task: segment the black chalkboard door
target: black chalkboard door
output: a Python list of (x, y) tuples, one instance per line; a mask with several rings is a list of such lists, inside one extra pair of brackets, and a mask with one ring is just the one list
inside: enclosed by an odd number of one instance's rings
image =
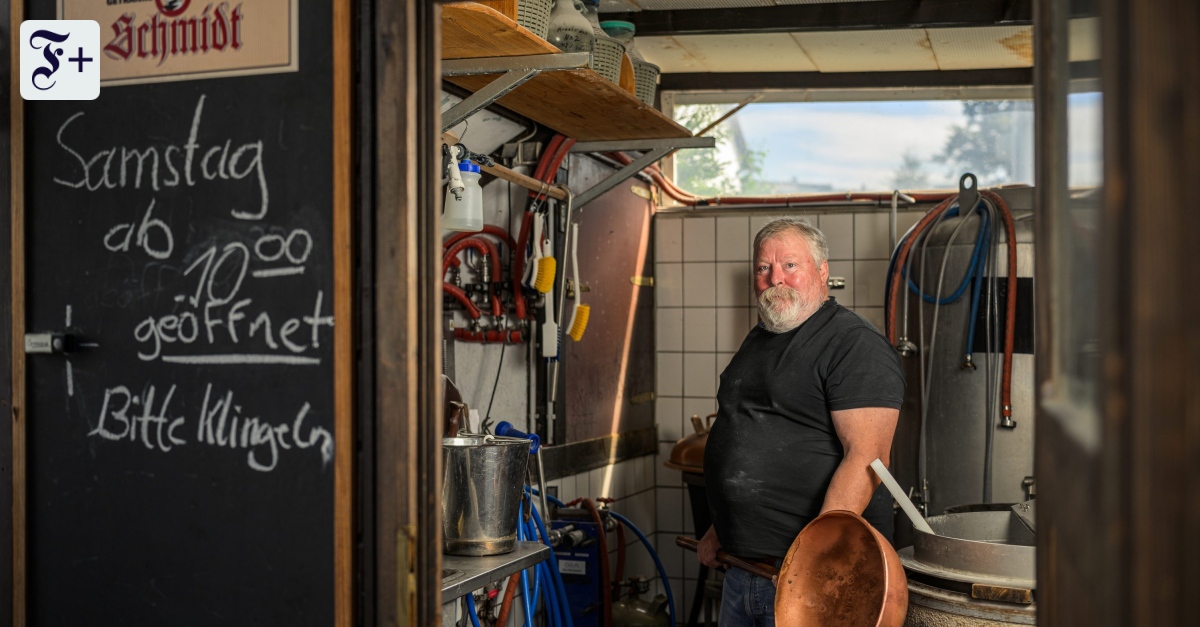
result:
[[(335, 604), (336, 575), (335, 518), (350, 495), (335, 493), (336, 468), (348, 468), (345, 416), (335, 382), (343, 362), (347, 302), (344, 203), (338, 201), (336, 128), (349, 128), (336, 111), (334, 1), (303, 0), (299, 6), (299, 72), (111, 87), (92, 102), (29, 102), (25, 104), (26, 331), (69, 333), (74, 349), (66, 355), (30, 355), (27, 359), (25, 598), (29, 625), (332, 625), (344, 609)], [(28, 18), (53, 19), (55, 0), (37, 0)]]

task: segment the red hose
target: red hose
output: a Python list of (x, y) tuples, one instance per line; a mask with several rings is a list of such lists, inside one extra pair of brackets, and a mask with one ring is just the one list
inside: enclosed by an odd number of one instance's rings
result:
[(533, 212), (526, 211), (523, 216), (516, 250), (514, 254), (513, 270), (514, 292), (517, 296), (518, 319), (525, 319), (525, 306), (523, 300), (523, 294), (521, 284), (524, 275), (526, 262), (525, 255), (532, 224)]
[[(507, 244), (514, 260), (509, 266), (514, 268), (512, 275), (512, 287), (517, 319), (522, 320), (526, 318), (526, 307), (521, 284), (524, 262), (523, 249), (519, 249), (509, 233), (502, 228), (494, 225), (485, 225), (482, 234), (490, 235), (500, 239)], [(460, 233), (447, 239), (443, 246), (449, 247), (480, 233)], [(460, 262), (456, 257), (451, 257), (450, 265), (458, 266)], [(497, 274), (494, 281), (499, 282), (501, 275)], [(522, 250), (519, 255), (517, 250)]]
[(889, 292), (891, 298), (886, 304), (885, 329), (889, 340), (894, 346), (897, 342), (896, 331), (897, 304), (900, 300), (900, 290), (907, 289), (907, 285), (902, 285), (903, 281), (901, 269), (905, 267), (906, 261), (913, 245), (919, 239), (922, 232), (937, 220), (939, 216), (951, 206), (957, 196), (952, 196), (944, 200), (924, 215), (911, 230), (911, 235), (903, 240), (900, 244), (892, 274), (889, 278), (891, 285)]
[(601, 626), (606, 627), (612, 627), (611, 573), (607, 547), (607, 533), (602, 519), (595, 505), (591, 499), (586, 498), (581, 502), (591, 515), (598, 528), (598, 536), (602, 589)]
[(470, 331), (466, 329), (455, 329), (454, 336), (456, 340), (472, 342), (489, 343), (501, 343), (518, 344), (524, 342), (522, 331), (500, 331), (496, 330), (480, 331)]
[[(1006, 419), (1012, 416), (1012, 365), (1014, 350), (1017, 296), (1017, 246), (1014, 221), (1010, 209), (1000, 196), (990, 191), (980, 191), (996, 205), (1005, 225), (1008, 262), (1008, 282), (1005, 323), (1005, 337), (1001, 392), (1001, 412)], [(911, 235), (900, 245), (890, 282), (890, 299), (887, 303), (885, 327), (889, 339), (894, 345), (897, 339), (896, 334), (897, 303), (901, 301), (900, 290), (908, 288), (903, 283), (901, 269), (905, 267), (907, 259), (915, 242), (920, 239), (921, 233), (937, 220), (939, 215), (949, 208), (956, 197), (946, 199), (925, 215), (912, 230)]]
[(990, 191), (981, 191), (982, 194), (996, 204), (1004, 220), (1007, 237), (1008, 267), (1008, 290), (1006, 308), (1005, 342), (1001, 397), (1002, 415), (1006, 418), (1012, 417), (1011, 385), (1015, 332), (1018, 278), (1017, 273), (1017, 244), (1014, 223), (1010, 209), (1000, 196)]
[(501, 227), (489, 224), (484, 226), (482, 231), (472, 233), (470, 232), (460, 232), (453, 235), (444, 242), (444, 247), (446, 248), (466, 238), (484, 234), (496, 237), (508, 245), (510, 249), (515, 249), (515, 242), (507, 231)]
[(443, 274), (447, 271), (456, 255), (467, 248), (473, 248), (482, 255), (489, 258), (491, 270), (491, 276), (489, 282), (499, 282), (501, 275), (501, 263), (499, 253), (493, 242), (477, 237), (468, 237), (454, 244), (447, 249), (443, 257)]
[(474, 319), (480, 319), (481, 313), (463, 290), (449, 283), (443, 282), (443, 292), (456, 298), (466, 309), (469, 316)]
[(507, 621), (512, 605), (516, 588), (519, 581), (520, 570), (509, 577), (497, 621), (495, 624), (498, 627), (506, 627)]

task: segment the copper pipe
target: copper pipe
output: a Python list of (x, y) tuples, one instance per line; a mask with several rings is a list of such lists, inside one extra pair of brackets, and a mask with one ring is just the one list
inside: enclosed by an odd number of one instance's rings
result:
[(602, 590), (601, 624), (605, 627), (612, 627), (611, 573), (607, 547), (607, 533), (602, 519), (592, 500), (584, 497), (582, 503), (591, 515), (598, 528), (598, 541), (599, 547)]

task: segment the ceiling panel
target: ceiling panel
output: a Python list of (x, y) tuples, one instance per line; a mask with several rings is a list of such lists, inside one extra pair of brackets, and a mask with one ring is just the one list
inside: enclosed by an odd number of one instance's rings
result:
[(790, 72), (817, 71), (816, 67), (790, 35), (784, 33), (749, 35), (697, 35), (682, 37), (645, 37), (637, 39), (637, 48), (647, 60), (660, 66), (663, 72), (734, 72), (745, 71), (768, 72)]
[(820, 72), (900, 71), (933, 70), (939, 69), (924, 29), (908, 30), (821, 32), (791, 34)]
[(1029, 67), (1033, 66), (1032, 28), (1028, 26), (959, 28), (953, 29), (929, 29), (925, 31), (940, 69), (947, 70)]

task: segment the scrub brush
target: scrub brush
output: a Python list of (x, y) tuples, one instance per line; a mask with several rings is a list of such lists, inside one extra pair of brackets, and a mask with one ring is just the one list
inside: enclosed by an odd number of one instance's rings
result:
[(582, 303), (582, 286), (579, 280), (578, 267), (578, 223), (572, 225), (572, 272), (575, 296), (575, 302), (568, 334), (574, 341), (579, 342), (584, 334), (590, 314), (590, 307)]
[(537, 280), (535, 288), (546, 294), (545, 321), (542, 328), (543, 338), (543, 357), (556, 360), (558, 356), (560, 330), (555, 318), (553, 289), (555, 269), (554, 259), (549, 238), (543, 240), (542, 257), (538, 260), (539, 266)]
[(543, 241), (543, 246), (542, 255), (537, 261), (537, 272), (534, 281), (534, 287), (540, 292), (544, 294), (550, 292), (553, 287), (556, 270), (556, 260), (553, 255), (551, 249), (551, 243), (548, 235)]
[(534, 289), (538, 279), (538, 275), (540, 267), (539, 261), (541, 257), (542, 227), (542, 222), (535, 214), (533, 220), (533, 236), (530, 256), (526, 259), (525, 272), (522, 280), (525, 286)]

